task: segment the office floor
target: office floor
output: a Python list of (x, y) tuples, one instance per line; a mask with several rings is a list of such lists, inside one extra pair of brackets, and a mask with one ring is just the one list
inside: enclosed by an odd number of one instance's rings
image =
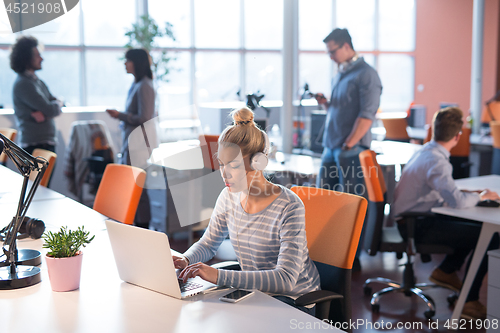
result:
[[(425, 303), (415, 296), (407, 297), (401, 293), (386, 295), (380, 299), (380, 311), (377, 315), (372, 313), (370, 303), (370, 297), (363, 294), (363, 284), (366, 279), (372, 277), (384, 277), (398, 281), (402, 280), (403, 267), (399, 265), (406, 263), (405, 259), (397, 260), (394, 254), (390, 253), (378, 254), (372, 258), (363, 252), (361, 259), (362, 271), (353, 273), (352, 280), (353, 320), (360, 324), (353, 332), (375, 332), (388, 331), (409, 333), (418, 332), (451, 332), (445, 326), (446, 321), (450, 319), (453, 309), (448, 305), (447, 297), (451, 292), (443, 288), (428, 289), (426, 293), (434, 299), (436, 306), (436, 314), (431, 322), (424, 317)], [(417, 282), (429, 282), (428, 277), (443, 257), (442, 255), (432, 255), (432, 262), (422, 263), (417, 256), (414, 266)], [(171, 247), (180, 252), (184, 252), (187, 248), (187, 240), (181, 239), (171, 239)], [(471, 322), (466, 322), (467, 326), (457, 332), (485, 333), (485, 329), (470, 329)], [(487, 280), (485, 280), (481, 290), (480, 301), (486, 305), (487, 289)], [(399, 329), (394, 329), (399, 324), (409, 328)], [(373, 291), (383, 288), (373, 285)], [(388, 329), (388, 325), (392, 325), (393, 329)], [(464, 272), (459, 273), (462, 278)]]

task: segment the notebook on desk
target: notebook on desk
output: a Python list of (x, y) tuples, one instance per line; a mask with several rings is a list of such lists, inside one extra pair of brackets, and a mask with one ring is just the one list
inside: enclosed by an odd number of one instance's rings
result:
[(179, 270), (175, 269), (172, 257), (168, 238), (166, 234), (109, 220), (106, 220), (106, 225), (119, 275), (123, 281), (142, 287), (179, 299), (181, 299), (205, 292), (217, 288), (217, 286), (198, 277), (191, 279), (185, 284), (180, 283), (177, 277)]

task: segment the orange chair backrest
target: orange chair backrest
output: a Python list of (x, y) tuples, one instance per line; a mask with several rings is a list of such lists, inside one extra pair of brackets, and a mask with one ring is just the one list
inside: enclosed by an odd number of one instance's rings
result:
[(452, 148), (450, 152), (450, 156), (464, 157), (468, 157), (470, 152), (470, 139), (471, 129), (469, 128), (463, 127), (462, 129), (462, 133), (456, 146)]
[(390, 140), (406, 140), (410, 139), (408, 133), (406, 129), (408, 125), (406, 118), (381, 118), (386, 131), (385, 139)]
[[(6, 137), (10, 140), (14, 142), (17, 134), (17, 130), (16, 129), (8, 128), (0, 128), (0, 133)], [(1, 153), (0, 156), (0, 163), (5, 163), (7, 159), (7, 155), (3, 153)]]
[(373, 202), (384, 202), (384, 195), (387, 190), (385, 181), (382, 170), (376, 159), (376, 155), (374, 151), (370, 150), (365, 150), (359, 154), (360, 163), (364, 177), (369, 200)]
[(496, 148), (500, 148), (500, 120), (498, 121), (494, 121), (490, 122), (491, 135), (493, 139), (493, 147)]
[(219, 165), (218, 161), (215, 156), (218, 150), (218, 141), (219, 135), (200, 135), (199, 138), (205, 168), (211, 169), (215, 171), (219, 169)]
[[(481, 123), (488, 123), (492, 121), (500, 121), (500, 103), (499, 101), (495, 101), (490, 103), (486, 106), (483, 109), (481, 117)], [(495, 119), (492, 119), (492, 115), (493, 117)]]
[[(41, 157), (46, 160), (49, 164), (40, 182), (41, 187), (42, 186), (47, 187), (57, 158), (57, 154), (53, 152), (43, 149), (37, 148), (33, 150), (32, 156), (37, 157)], [(33, 182), (34, 181), (38, 173), (39, 172), (33, 172), (30, 174), (30, 178)]]
[(145, 181), (146, 175), (145, 171), (139, 168), (127, 165), (114, 164), (110, 163), (106, 167), (95, 198), (93, 209), (100, 213), (120, 222), (127, 224), (133, 224), (139, 200), (141, 196)]
[[(470, 152), (470, 139), (471, 129), (466, 127), (463, 127), (461, 131), (462, 131), (462, 133), (456, 146), (451, 149), (450, 154), (451, 156), (462, 157), (468, 157)], [(431, 140), (432, 138), (432, 127), (431, 125), (428, 129), (427, 136), (423, 143), (425, 143)]]
[(366, 199), (355, 195), (323, 189), (311, 187), (296, 186), (290, 189), (297, 194), (304, 204), (305, 208), (306, 237), (310, 256), (312, 260), (345, 269), (351, 269), (357, 248), (365, 216), (367, 205)]

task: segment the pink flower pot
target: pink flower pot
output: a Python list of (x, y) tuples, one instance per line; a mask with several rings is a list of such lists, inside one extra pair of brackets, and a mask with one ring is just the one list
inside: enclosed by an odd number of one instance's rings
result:
[(81, 267), (82, 263), (83, 254), (81, 250), (77, 256), (64, 258), (57, 258), (46, 256), (45, 257), (47, 265), (50, 282), (53, 291), (71, 291), (79, 288), (80, 282)]

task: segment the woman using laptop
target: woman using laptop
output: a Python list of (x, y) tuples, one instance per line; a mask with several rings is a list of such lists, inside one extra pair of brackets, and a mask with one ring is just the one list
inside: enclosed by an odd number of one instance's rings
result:
[[(320, 283), (318, 271), (309, 256), (305, 232), (305, 212), (303, 203), (294, 193), (285, 187), (271, 183), (264, 178), (263, 171), (267, 164), (267, 155), (269, 148), (269, 142), (266, 134), (255, 126), (253, 112), (246, 107), (231, 113), (234, 123), (223, 131), (218, 140), (218, 158), (221, 174), (226, 186), (219, 196), (208, 227), (202, 238), (184, 253), (184, 257), (174, 257), (175, 267), (183, 270), (179, 277), (185, 281), (189, 278), (199, 276), (208, 281), (219, 285), (247, 289), (256, 289), (269, 294), (289, 304), (294, 305), (294, 299), (306, 293), (319, 289)], [(228, 235), (235, 250), (242, 271), (233, 271), (213, 268), (203, 263), (211, 259), (222, 242)], [(306, 312), (311, 313), (312, 309), (297, 307)]]

